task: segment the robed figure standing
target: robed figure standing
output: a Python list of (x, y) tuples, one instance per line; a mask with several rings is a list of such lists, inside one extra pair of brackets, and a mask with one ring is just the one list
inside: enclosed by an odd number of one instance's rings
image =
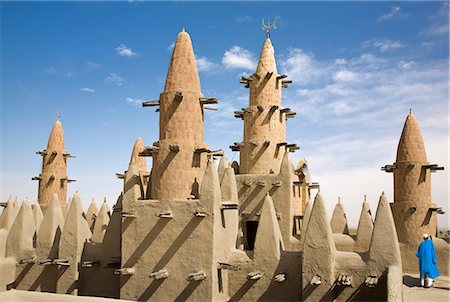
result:
[(425, 286), (426, 281), (426, 287), (431, 287), (434, 281), (433, 279), (440, 276), (436, 262), (436, 254), (433, 242), (428, 234), (424, 234), (423, 237), (424, 241), (420, 244), (418, 249), (415, 255), (419, 258), (419, 262), (420, 278), (421, 286)]

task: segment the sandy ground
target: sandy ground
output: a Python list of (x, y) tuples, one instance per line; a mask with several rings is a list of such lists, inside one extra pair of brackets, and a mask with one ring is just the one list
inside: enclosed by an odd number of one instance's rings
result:
[(403, 297), (405, 302), (420, 302), (436, 301), (443, 302), (450, 301), (450, 276), (441, 277), (437, 278), (434, 283), (434, 286), (430, 288), (424, 288), (420, 286), (419, 275), (411, 275), (407, 274), (409, 275), (404, 275), (403, 290)]
[[(408, 275), (404, 275), (403, 290), (403, 297), (405, 302), (429, 302), (436, 301), (443, 302), (450, 301), (450, 278), (449, 276), (437, 278), (433, 287), (429, 288), (420, 287), (419, 276), (417, 275)], [(68, 295), (61, 295), (45, 293), (14, 290), (5, 291), (0, 293), (0, 301), (17, 302), (46, 302), (50, 301), (67, 302), (111, 302), (124, 301), (126, 300), (121, 300), (101, 298), (74, 296)]]

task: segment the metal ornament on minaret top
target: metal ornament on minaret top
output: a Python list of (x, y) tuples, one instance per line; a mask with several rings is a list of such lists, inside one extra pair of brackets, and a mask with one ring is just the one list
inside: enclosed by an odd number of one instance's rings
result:
[(273, 29), (277, 29), (276, 22), (276, 21), (275, 17), (271, 25), (271, 22), (269, 17), (266, 26), (264, 19), (262, 19), (262, 31), (263, 29), (266, 33), (266, 37), (269, 38), (270, 38), (270, 31)]

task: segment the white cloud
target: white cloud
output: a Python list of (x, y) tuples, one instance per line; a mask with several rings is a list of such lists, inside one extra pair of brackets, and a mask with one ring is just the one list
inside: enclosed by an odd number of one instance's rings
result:
[(391, 50), (393, 50), (405, 47), (405, 46), (401, 41), (385, 39), (374, 39), (366, 41), (363, 44), (364, 47), (372, 47), (376, 49), (381, 52), (385, 52)]
[(339, 65), (343, 65), (347, 64), (347, 61), (343, 58), (339, 58), (335, 60), (335, 63)]
[(223, 54), (222, 63), (227, 69), (241, 69), (254, 70), (257, 63), (254, 54), (247, 50), (238, 46), (233, 46)]
[(135, 52), (130, 48), (123, 44), (120, 44), (119, 46), (115, 48), (116, 51), (118, 55), (128, 57), (138, 57), (141, 55)]
[(218, 69), (218, 64), (215, 63), (209, 60), (208, 58), (204, 57), (198, 57), (200, 58), (196, 58), (196, 62), (198, 70), (198, 71), (203, 72), (208, 72), (216, 69), (217, 67)]
[(295, 48), (291, 48), (288, 55), (287, 59), (281, 61), (280, 65), (284, 73), (294, 79), (299, 83), (304, 84), (312, 82), (316, 80), (322, 76), (325, 72), (326, 66), (318, 63), (315, 59), (313, 55), (314, 54), (306, 53), (301, 49)]
[(107, 82), (112, 83), (118, 86), (122, 86), (125, 81), (124, 79), (115, 73), (110, 73), (106, 79), (105, 78), (105, 82)]
[(337, 71), (333, 76), (333, 79), (338, 82), (347, 82), (356, 81), (357, 79), (357, 77), (355, 73), (351, 71), (347, 70), (339, 70), (341, 71)]
[(83, 92), (87, 92), (91, 93), (95, 92), (95, 90), (91, 88), (84, 87), (79, 90)]
[(382, 15), (378, 17), (378, 21), (381, 22), (389, 20), (394, 18), (398, 16), (401, 10), (402, 9), (398, 6), (393, 6), (389, 12)]
[(129, 104), (132, 104), (138, 106), (142, 106), (142, 103), (146, 101), (145, 100), (137, 98), (135, 98), (127, 97), (126, 100)]

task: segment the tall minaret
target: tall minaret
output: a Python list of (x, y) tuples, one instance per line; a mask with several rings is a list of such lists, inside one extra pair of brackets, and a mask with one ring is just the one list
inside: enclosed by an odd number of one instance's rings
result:
[(425, 147), (419, 127), (415, 117), (411, 111), (406, 119), (398, 146), (396, 161), (393, 165), (388, 165), (381, 168), (387, 172), (393, 172), (394, 176), (394, 203), (391, 205), (400, 243), (410, 244), (414, 246), (422, 240), (422, 234), (426, 233), (432, 235), (436, 235), (437, 221), (436, 215), (439, 210), (431, 199), (431, 177), (430, 173), (444, 168), (432, 165), (427, 160)]
[(250, 89), (250, 106), (242, 111), (236, 111), (235, 116), (244, 119), (244, 141), (231, 146), (232, 151), (240, 151), (240, 174), (259, 174), (278, 173), (280, 169), (280, 165), (286, 149), (296, 150), (298, 147), (294, 145), (288, 145), (286, 142), (286, 118), (296, 115), (290, 109), (281, 107), (281, 89), (286, 86), (292, 81), (284, 80), (287, 76), (278, 74), (277, 71), (274, 53), (274, 49), (269, 35), (267, 34), (262, 50), (256, 71), (251, 77), (242, 77), (241, 82)]
[(159, 100), (143, 103), (144, 106), (159, 106), (160, 122), (160, 139), (152, 146), (145, 149), (142, 155), (151, 155), (153, 159), (151, 182), (151, 198), (162, 200), (184, 200), (190, 198), (198, 198), (198, 191), (206, 167), (208, 147), (204, 142), (204, 118), (203, 105), (214, 99), (205, 99), (201, 92), (200, 81), (191, 40), (189, 34), (183, 29), (177, 36), (167, 76), (164, 91), (160, 95)]
[(67, 178), (67, 158), (72, 157), (64, 148), (64, 133), (61, 121), (58, 118), (54, 124), (50, 134), (46, 150), (35, 152), (43, 157), (42, 167), (42, 171), (40, 175), (31, 179), (35, 180), (39, 180), (38, 199), (38, 203), (42, 206), (49, 205), (55, 192), (58, 196), (62, 207), (64, 207), (66, 203), (67, 187), (67, 183), (75, 181)]

